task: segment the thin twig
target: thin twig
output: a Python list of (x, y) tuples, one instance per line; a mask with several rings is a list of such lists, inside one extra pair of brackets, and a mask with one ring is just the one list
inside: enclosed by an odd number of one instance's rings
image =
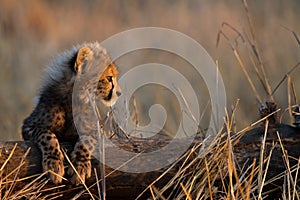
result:
[(295, 195), (297, 195), (297, 199), (299, 199), (298, 193), (296, 189), (297, 183), (298, 174), (300, 165), (299, 166), (300, 162), (300, 158), (299, 157), (296, 170), (295, 179), (296, 180), (293, 185), (293, 194), (292, 199), (295, 199)]
[(288, 108), (290, 123), (291, 125), (293, 122), (292, 108), (291, 97), (291, 78), (292, 77), (288, 76), (287, 81), (287, 94)]
[(274, 89), (272, 92), (272, 96), (274, 94), (279, 87), (288, 76), (299, 66), (300, 66), (300, 62), (299, 62), (291, 68), (284, 76)]
[(254, 32), (254, 28), (253, 24), (248, 7), (247, 0), (243, 0), (243, 2), (246, 14), (247, 14), (248, 23), (250, 30), (251, 35), (254, 44), (251, 45), (252, 48), (254, 53), (256, 56), (259, 63), (264, 80), (264, 84), (266, 89), (267, 89), (267, 94), (268, 94), (272, 101), (274, 101), (271, 88), (265, 71), (265, 67), (264, 66), (261, 58), (260, 53), (257, 42)]
[(257, 91), (256, 87), (255, 87), (253, 82), (249, 75), (248, 71), (247, 71), (245, 66), (237, 50), (234, 46), (235, 45), (231, 44), (229, 39), (226, 35), (221, 29), (218, 34), (218, 39), (221, 35), (222, 36), (226, 39), (227, 42), (230, 46), (234, 54), (234, 55), (238, 62), (244, 74), (245, 75), (248, 82), (251, 88), (254, 93), (259, 104), (262, 104), (262, 101), (260, 96), (258, 92)]
[(294, 83), (292, 81), (291, 84), (292, 92), (293, 94), (294, 104), (298, 104), (298, 100), (296, 92)]
[(99, 195), (99, 199), (101, 199), (101, 192), (99, 182), (98, 174), (96, 168), (94, 168), (94, 172), (96, 180), (98, 193)]
[(292, 33), (294, 37), (297, 42), (299, 47), (300, 47), (300, 41), (299, 37), (298, 37), (296, 32), (290, 29), (283, 25), (281, 25), (281, 26)]
[[(88, 90), (86, 90), (86, 93), (89, 99), (90, 104), (92, 108), (95, 118), (97, 121), (97, 125), (98, 141), (100, 141), (101, 147), (100, 149), (99, 147), (99, 153), (100, 157), (102, 154), (102, 161), (100, 167), (102, 182), (102, 199), (105, 200), (106, 200), (106, 192), (105, 173), (105, 142), (103, 126), (100, 113)], [(108, 120), (108, 115), (107, 118)]]
[(74, 166), (70, 160), (67, 154), (64, 150), (63, 148), (62, 151), (64, 155), (64, 156), (72, 168), (73, 170), (76, 174), (86, 190), (89, 194), (92, 199), (95, 200), (92, 194), (88, 188), (84, 181)]

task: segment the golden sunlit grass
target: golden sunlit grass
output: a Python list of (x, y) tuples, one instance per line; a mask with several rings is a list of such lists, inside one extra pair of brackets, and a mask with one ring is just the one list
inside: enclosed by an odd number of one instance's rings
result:
[[(297, 189), (297, 180), (299, 167), (299, 163), (295, 166), (289, 166), (289, 156), (285, 150), (278, 133), (277, 135), (284, 158), (286, 170), (285, 172), (269, 180), (266, 180), (273, 150), (277, 144), (273, 142), (271, 147), (266, 151), (266, 142), (269, 125), (268, 117), (279, 112), (279, 109), (274, 112), (251, 124), (237, 133), (232, 133), (235, 118), (236, 104), (230, 117), (227, 112), (224, 125), (224, 130), (220, 130), (214, 142), (211, 147), (202, 152), (199, 146), (192, 149), (182, 156), (183, 163), (175, 176), (162, 188), (158, 191), (153, 190), (155, 182), (159, 181), (160, 177), (148, 186), (152, 195), (152, 199), (243, 199), (266, 199), (271, 191), (267, 191), (263, 190), (266, 185), (272, 184), (274, 180), (284, 179), (284, 184), (281, 199), (299, 199), (299, 195)], [(245, 43), (249, 49), (248, 54), (248, 59), (251, 60), (252, 66), (269, 99), (274, 102), (274, 94), (283, 81), (287, 78), (288, 92), (288, 104), (290, 116), (292, 118), (292, 106), (291, 99), (294, 99), (294, 103), (298, 104), (294, 86), (289, 75), (298, 67), (299, 63), (289, 70), (278, 84), (272, 92), (272, 90), (265, 69), (254, 32), (252, 20), (249, 13), (247, 1), (243, 1), (247, 16), (250, 32), (250, 36), (244, 35), (230, 24), (226, 22), (222, 24), (222, 28), (219, 32), (217, 39), (217, 45), (218, 45), (222, 35), (231, 48), (235, 57), (245, 76), (259, 104), (262, 104), (263, 101), (255, 85), (246, 68), (246, 66), (237, 47), (239, 42)], [(256, 159), (248, 161), (253, 163), (243, 166), (239, 166), (234, 151), (234, 147), (239, 141), (246, 131), (252, 128), (257, 124), (265, 121), (265, 128), (264, 135), (261, 141), (261, 147), (258, 166)], [(232, 31), (237, 34), (232, 42), (223, 29), (225, 25)], [(292, 32), (299, 46), (300, 46), (298, 37), (296, 33)], [(189, 160), (189, 162), (184, 161)]]
[[(49, 182), (44, 176), (49, 173), (55, 173), (51, 171), (45, 171), (44, 173), (26, 177), (18, 178), (20, 169), (23, 167), (26, 158), (30, 152), (30, 148), (27, 150), (22, 158), (18, 167), (12, 170), (9, 174), (4, 174), (6, 165), (10, 160), (14, 154), (17, 144), (15, 144), (8, 157), (1, 167), (0, 172), (0, 199), (6, 200), (11, 199), (25, 199), (23, 198), (30, 199), (54, 199), (62, 196), (61, 192), (56, 192), (55, 193), (56, 189), (65, 187), (65, 185), (62, 185), (45, 188), (43, 187)], [(24, 185), (22, 189), (15, 189), (16, 185), (22, 183)], [(49, 192), (53, 192), (46, 195), (41, 195)], [(54, 174), (57, 175), (59, 174)]]
[[(278, 133), (277, 136), (279, 143), (273, 143), (267, 151), (266, 141), (269, 124), (268, 117), (280, 112), (279, 109), (241, 129), (240, 131), (236, 131), (235, 123), (244, 120), (249, 124), (253, 119), (246, 114), (238, 115), (237, 103), (245, 103), (238, 101), (234, 105), (231, 113), (224, 117), (224, 127), (216, 134), (215, 139), (207, 148), (203, 149), (201, 144), (196, 145), (188, 151), (178, 160), (162, 173), (160, 177), (147, 186), (138, 198), (148, 191), (151, 199), (260, 199), (266, 199), (270, 191), (265, 191), (264, 187), (270, 185), (278, 179), (284, 179), (281, 199), (300, 199), (297, 184), (300, 162), (300, 158), (293, 158), (299, 161), (296, 166), (290, 166), (290, 158)], [(245, 76), (253, 94), (240, 92), (239, 95), (248, 100), (249, 96), (254, 97), (258, 104), (262, 104), (265, 98), (272, 100), (276, 99), (276, 95), (285, 98), (289, 115), (292, 119), (292, 109), (294, 105), (299, 103), (297, 99), (297, 80), (293, 79), (292, 74), (300, 65), (299, 60), (295, 62), (289, 59), (284, 60), (286, 66), (278, 69), (280, 79), (272, 80), (271, 72), (265, 64), (264, 57), (267, 53), (262, 53), (259, 41), (263, 40), (256, 35), (257, 27), (251, 17), (247, 1), (243, 0), (244, 11), (247, 18), (246, 23), (250, 34), (246, 34), (243, 28), (235, 27), (236, 22), (222, 20), (221, 30), (216, 30), (218, 48), (222, 48), (220, 42), (225, 41), (229, 46), (236, 63), (235, 73), (239, 67), (244, 74), (236, 76), (233, 84), (240, 85), (240, 76)], [(15, 146), (6, 161), (0, 168), (0, 199), (55, 199), (63, 196), (63, 192), (54, 192), (59, 188), (65, 188), (65, 184), (45, 189), (44, 187), (48, 182), (44, 175), (52, 172), (46, 172), (32, 177), (18, 178), (18, 173), (31, 149), (26, 152), (18, 167), (4, 177), (4, 168), (14, 154)], [(243, 166), (238, 165), (238, 159), (234, 151), (236, 145), (244, 133), (260, 123), (264, 123), (265, 133), (262, 138), (259, 160), (250, 160)], [(40, 17), (46, 15), (47, 24), (41, 25), (30, 15), (30, 20), (20, 22), (23, 28), (33, 27), (35, 33), (26, 33), (36, 35), (41, 30), (43, 35), (48, 30), (47, 37), (52, 43), (58, 46), (63, 46), (72, 42), (65, 40), (69, 37), (70, 27), (66, 27), (67, 31), (61, 37), (53, 30), (55, 26), (63, 26), (55, 23), (56, 14), (49, 11), (43, 14), (39, 12), (33, 13)], [(14, 82), (17, 66), (22, 64), (30, 67), (29, 56), (25, 54), (14, 63), (9, 52), (14, 53), (8, 42), (3, 30), (1, 30), (0, 39), (7, 47), (1, 47), (0, 52), (6, 52), (10, 59), (0, 57), (0, 61), (5, 64), (3, 72), (7, 72), (9, 68), (14, 68), (15, 72), (8, 72), (13, 77), (10, 83), (21, 84)], [(282, 150), (286, 171), (268, 180), (266, 179), (273, 151), (277, 144)], [(105, 174), (102, 169), (101, 178), (96, 174), (98, 182), (89, 187), (84, 185), (85, 189), (75, 195), (74, 199), (78, 198), (87, 191), (92, 199), (97, 198), (89, 191), (92, 186), (97, 185), (99, 197), (105, 196), (105, 179), (111, 174)], [(28, 50), (32, 56), (36, 54), (35, 45), (39, 47), (38, 42), (29, 45), (30, 49), (24, 48), (27, 41), (23, 41), (20, 35), (16, 33), (16, 38), (9, 39), (15, 43), (15, 48), (23, 51)], [(180, 163), (175, 176), (162, 188), (158, 188), (155, 184)], [(118, 15), (113, 15), (109, 22), (103, 22), (100, 27), (106, 27), (113, 32), (119, 29), (113, 26), (121, 25)], [(4, 119), (0, 132), (16, 132), (16, 124)], [(23, 102), (15, 102), (17, 112), (28, 110), (29, 104), (28, 99)], [(287, 29), (286, 35), (291, 34), (295, 45), (300, 47), (300, 41), (296, 31)], [(17, 24), (12, 16), (2, 19), (1, 24), (2, 29), (6, 22), (12, 20), (11, 28), (4, 31), (15, 31), (13, 26)], [(188, 7), (182, 5), (176, 10), (189, 14), (194, 18), (198, 18), (197, 12), (189, 12)], [(144, 6), (134, 4), (133, 8), (125, 7), (130, 11), (128, 19), (134, 20), (133, 16), (136, 9), (140, 9)], [(77, 17), (77, 24), (92, 23), (93, 20), (84, 20)], [(227, 14), (231, 12), (222, 4), (217, 4), (221, 7), (220, 12)], [(27, 182), (22, 189), (16, 190), (15, 185), (21, 182)], [(34, 9), (44, 9), (48, 6), (44, 2)], [(283, 92), (278, 90), (286, 80), (287, 85)], [(92, 37), (95, 39), (100, 30), (93, 30)], [(215, 38), (207, 34), (205, 40), (215, 41)], [(156, 8), (158, 15), (162, 14), (166, 9)], [(0, 98), (4, 102), (10, 101), (10, 97), (4, 98), (3, 94)], [(279, 60), (270, 60), (276, 70), (279, 66), (274, 64)], [(250, 106), (248, 101), (246, 105), (252, 107), (252, 111), (256, 109), (254, 101)], [(135, 106), (134, 115), (137, 119), (139, 114)], [(240, 51), (240, 45), (246, 49), (246, 54)], [(233, 63), (233, 61), (222, 61), (223, 65)], [(78, 39), (85, 32), (81, 32), (74, 37)], [(19, 122), (23, 118), (23, 114), (18, 116)], [(267, 48), (276, 48), (276, 43)], [(15, 96), (23, 97), (20, 91)], [(244, 90), (246, 83), (242, 85), (240, 90)], [(293, 54), (286, 48), (286, 54)], [(164, 21), (159, 21), (159, 25), (164, 25)], [(251, 78), (251, 70), (256, 76)], [(189, 33), (196, 36), (197, 31)], [(298, 20), (295, 14), (294, 19), (298, 24)], [(7, 117), (0, 114), (0, 119)], [(180, 28), (184, 30), (183, 21)], [(12, 94), (6, 91), (5, 96)], [(11, 6), (6, 2), (6, 8)], [(136, 24), (143, 25), (138, 20)], [(200, 35), (198, 40), (204, 40)], [(94, 13), (93, 18), (99, 17)], [(89, 19), (89, 15), (83, 17)], [(49, 46), (49, 52), (53, 51)], [(26, 67), (24, 71), (30, 71)], [(138, 10), (137, 15), (142, 12)], [(34, 62), (41, 64), (38, 60)], [(222, 71), (227, 71), (222, 67)], [(235, 100), (236, 96), (231, 97)], [(247, 116), (247, 119), (241, 118)]]
[[(244, 133), (243, 131), (232, 135), (231, 128), (232, 121), (226, 120), (224, 130), (220, 132), (214, 143), (212, 148), (201, 151), (201, 145), (196, 146), (184, 154), (181, 158), (182, 163), (176, 174), (164, 187), (159, 190), (155, 189), (155, 183), (159, 181), (162, 177), (160, 177), (147, 187), (151, 191), (152, 199), (244, 199), (266, 199), (271, 191), (263, 191), (264, 186), (271, 184), (280, 178), (285, 180), (283, 187), (282, 199), (299, 199), (299, 195), (296, 187), (299, 168), (299, 163), (295, 166), (289, 166), (289, 157), (281, 141), (279, 134), (277, 135), (280, 147), (284, 156), (284, 160), (286, 167), (286, 171), (267, 181), (266, 178), (270, 164), (272, 153), (276, 145), (274, 142), (268, 150), (265, 148), (269, 121), (265, 119), (265, 133), (262, 140), (259, 160), (248, 160), (249, 163), (239, 167), (234, 150), (235, 146)], [(254, 124), (260, 123), (256, 121)]]

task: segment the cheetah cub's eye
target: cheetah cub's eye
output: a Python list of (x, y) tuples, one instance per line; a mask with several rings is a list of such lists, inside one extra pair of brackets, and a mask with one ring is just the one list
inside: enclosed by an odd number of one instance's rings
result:
[(109, 82), (112, 82), (112, 76), (108, 76), (106, 77)]

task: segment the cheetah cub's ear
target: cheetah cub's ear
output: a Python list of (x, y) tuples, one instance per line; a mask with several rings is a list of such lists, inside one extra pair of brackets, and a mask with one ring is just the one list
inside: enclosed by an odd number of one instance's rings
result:
[(92, 50), (88, 47), (81, 47), (83, 48), (79, 49), (74, 67), (75, 72), (79, 74), (81, 73), (82, 66), (85, 62), (88, 57), (93, 54)]

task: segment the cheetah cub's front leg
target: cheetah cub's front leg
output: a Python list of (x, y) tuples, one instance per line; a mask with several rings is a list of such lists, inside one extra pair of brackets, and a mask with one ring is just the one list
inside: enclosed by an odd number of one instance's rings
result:
[(48, 131), (48, 132), (41, 134), (37, 139), (37, 143), (42, 153), (42, 161), (43, 171), (46, 171), (51, 170), (48, 175), (51, 181), (55, 184), (61, 183), (62, 182), (62, 178), (64, 174), (64, 170), (63, 159), (64, 159), (62, 151), (60, 150), (60, 146), (55, 134)]
[(78, 141), (75, 146), (73, 151), (71, 154), (71, 160), (73, 164), (76, 171), (76, 173), (72, 167), (68, 168), (68, 173), (71, 177), (72, 175), (71, 181), (73, 184), (78, 185), (85, 182), (85, 178), (86, 179), (91, 177), (91, 161), (92, 153), (95, 149), (96, 141), (92, 136), (82, 136)]

